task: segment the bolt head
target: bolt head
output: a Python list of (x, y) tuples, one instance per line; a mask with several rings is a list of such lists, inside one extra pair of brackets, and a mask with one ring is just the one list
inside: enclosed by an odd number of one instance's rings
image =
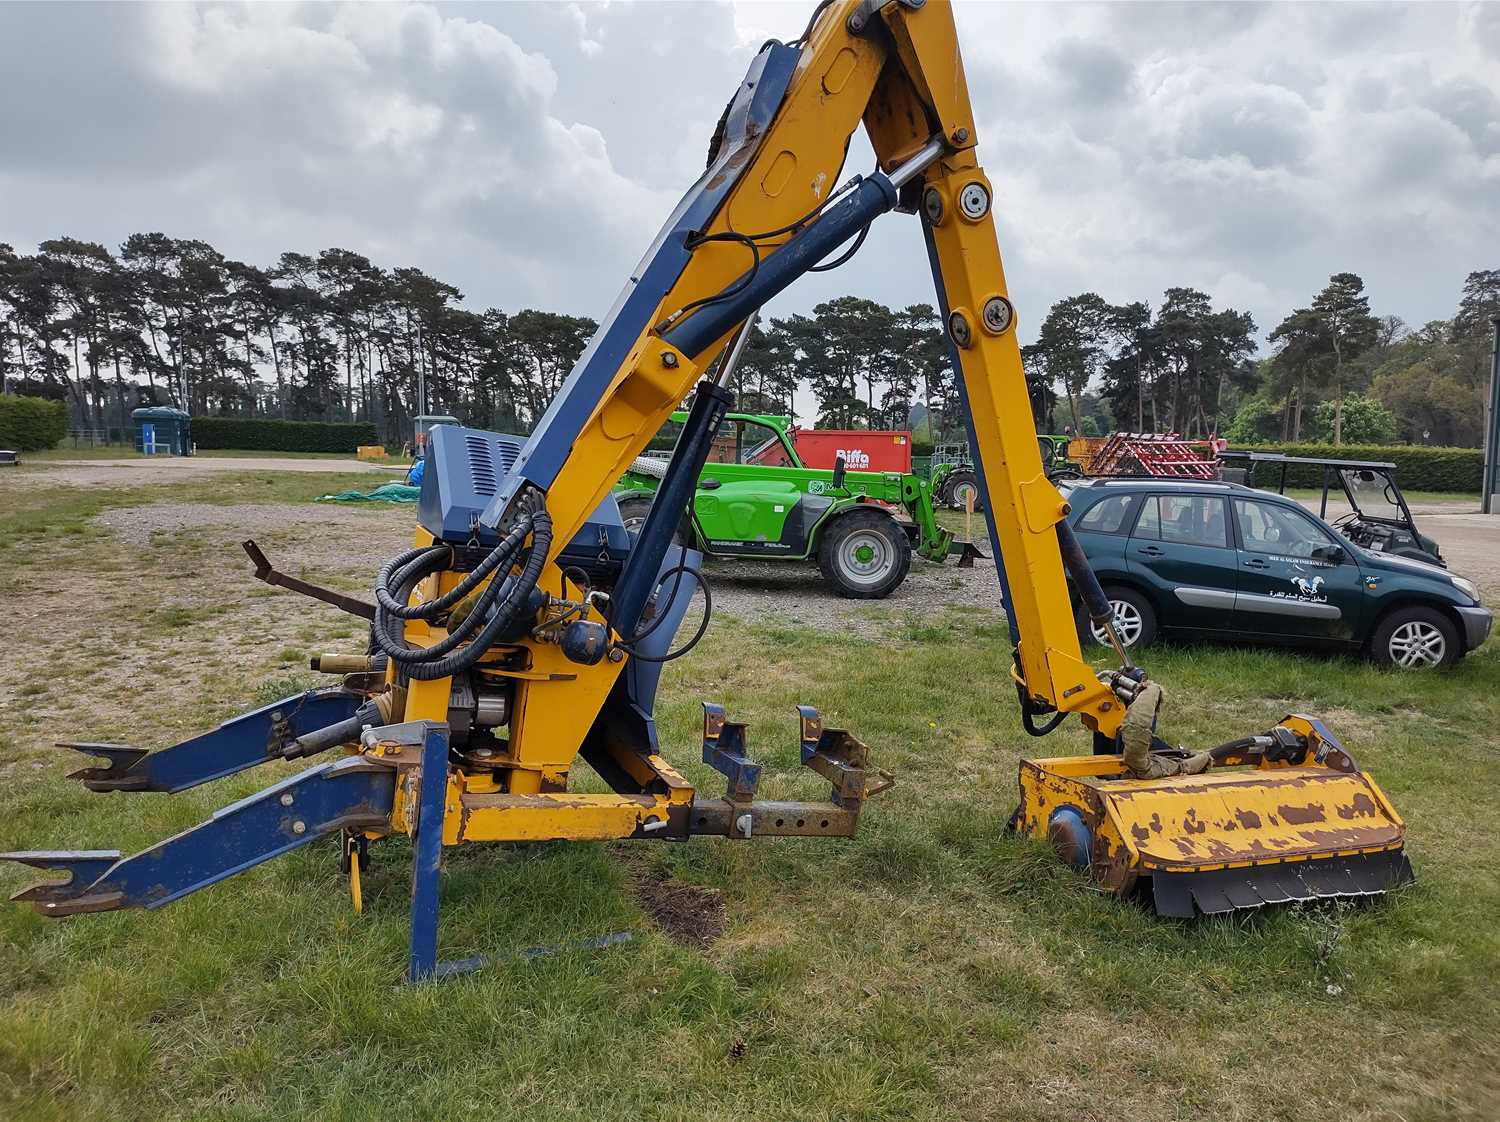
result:
[(625, 656), (624, 651), (617, 647), (612, 647), (608, 653), (608, 661), (616, 663), (622, 662)]
[(292, 828), (294, 834), (301, 835), (305, 833), (307, 829), (306, 823), (302, 820), (298, 820), (293, 823)]
[(675, 368), (678, 364), (678, 359), (675, 353), (669, 351), (662, 354), (662, 364), (668, 368)]
[(944, 215), (944, 206), (941, 192), (935, 187), (928, 187), (923, 193), (923, 209), (931, 225), (939, 225)]
[(990, 208), (990, 197), (989, 192), (982, 184), (975, 182), (965, 185), (959, 194), (959, 205), (965, 216), (972, 220), (979, 220), (987, 214)]
[(952, 137), (955, 143), (965, 143), (969, 138), (969, 129), (961, 127), (953, 131)]
[(1014, 323), (1014, 309), (1008, 298), (997, 295), (988, 299), (983, 306), (983, 320), (986, 330), (995, 335), (1004, 334)]
[(292, 805), (294, 800), (293, 795), (289, 792), (281, 794), (279, 801), (283, 807), (288, 807)]
[(955, 344), (964, 348), (968, 347), (971, 342), (971, 331), (967, 320), (962, 312), (955, 311), (949, 316), (948, 323), (949, 333)]

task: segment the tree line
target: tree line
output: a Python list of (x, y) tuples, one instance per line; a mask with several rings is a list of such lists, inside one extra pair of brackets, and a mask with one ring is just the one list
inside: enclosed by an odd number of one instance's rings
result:
[[(538, 310), (466, 309), (460, 290), (412, 267), (382, 268), (354, 251), (285, 252), (268, 268), (229, 259), (205, 242), (151, 233), (130, 235), (117, 250), (67, 237), (44, 241), (29, 255), (0, 243), (0, 389), (68, 401), (75, 428), (125, 428), (129, 410), (144, 401), (175, 404), (199, 415), (372, 421), (393, 444), (407, 437), (417, 413), (447, 413), (475, 426), (524, 433), (537, 421), (598, 326), (591, 319)], [(1269, 333), (1270, 353), (1259, 358), (1254, 319), (1191, 287), (1170, 287), (1154, 309), (1146, 300), (1114, 304), (1090, 291), (1056, 301), (1022, 354), (1037, 426), (1050, 432), (1175, 431), (1191, 437), (1224, 434), (1238, 441), (1405, 439), (1413, 442), (1476, 444), (1480, 436), (1490, 316), (1500, 315), (1500, 269), (1469, 274), (1453, 318), (1410, 331), (1397, 316), (1373, 314), (1360, 277), (1342, 272)], [(939, 317), (930, 304), (895, 308), (847, 295), (755, 328), (731, 381), (743, 410), (791, 414), (801, 387), (812, 392), (823, 428), (913, 428), (936, 440), (962, 435), (961, 401)]]
[(1061, 299), (1050, 309), (1035, 343), (1023, 348), (1038, 423), (1055, 431), (1059, 422), (1077, 432), (1174, 431), (1190, 437), (1221, 435), (1236, 443), (1327, 441), (1335, 444), (1400, 442), (1476, 446), (1481, 440), (1493, 318), (1500, 315), (1500, 270), (1479, 270), (1466, 276), (1454, 316), (1411, 330), (1399, 316), (1374, 314), (1362, 278), (1351, 272), (1335, 273), (1304, 307), (1291, 310), (1269, 334), (1270, 353), (1257, 358), (1256, 327), (1249, 313), (1214, 308), (1208, 295), (1190, 288), (1170, 288), (1155, 311), (1143, 301), (1114, 306), (1093, 292)]
[(176, 405), (199, 415), (372, 421), (395, 443), (411, 433), (411, 418), (423, 412), (448, 413), (485, 427), (524, 432), (539, 417), (597, 326), (591, 319), (531, 309), (467, 311), (460, 290), (410, 266), (384, 270), (356, 252), (334, 248), (313, 256), (287, 251), (268, 269), (227, 258), (205, 242), (151, 233), (131, 235), (115, 254), (102, 245), (66, 237), (42, 242), (32, 255), (0, 243), (0, 389), (67, 400), (77, 428), (124, 427), (129, 410), (142, 401)]

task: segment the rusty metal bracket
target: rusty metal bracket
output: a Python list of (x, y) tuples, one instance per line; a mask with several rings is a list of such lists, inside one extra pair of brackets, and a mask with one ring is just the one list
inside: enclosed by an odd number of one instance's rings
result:
[(747, 757), (747, 734), (745, 724), (727, 721), (723, 706), (705, 702), (702, 760), (724, 775), (727, 781), (726, 799), (735, 803), (748, 803), (755, 798), (762, 768)]
[(846, 730), (824, 727), (819, 710), (810, 706), (798, 706), (801, 725), (801, 751), (803, 764), (828, 779), (833, 785), (832, 800), (835, 805), (848, 806), (857, 813), (860, 805), (864, 800), (880, 794), (894, 786), (894, 778), (889, 772), (879, 769), (869, 770), (868, 747)]
[(373, 621), (376, 613), (376, 606), (366, 601), (331, 590), (278, 572), (253, 540), (245, 540), (242, 545), (255, 567), (255, 578), (271, 585), (285, 588), (336, 607), (345, 612)]

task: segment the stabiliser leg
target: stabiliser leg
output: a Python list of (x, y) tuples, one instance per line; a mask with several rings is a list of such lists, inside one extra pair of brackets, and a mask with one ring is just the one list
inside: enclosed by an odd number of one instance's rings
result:
[[(363, 695), (335, 687), (287, 697), (235, 718), (193, 738), (156, 752), (133, 746), (87, 742), (63, 742), (59, 745), (105, 760), (108, 766), (85, 768), (69, 774), (93, 791), (144, 791), (177, 792), (277, 759), (295, 759), (357, 738), (359, 730), (356, 719), (369, 700)], [(363, 712), (370, 724), (380, 724), (378, 712), (371, 707)]]
[(67, 882), (38, 884), (13, 896), (13, 900), (31, 902), (39, 913), (53, 917), (133, 907), (153, 909), (327, 835), (346, 830), (389, 829), (397, 770), (360, 756), (318, 765), (218, 811), (210, 819), (133, 856), (123, 859), (118, 851), (32, 851), (0, 854), (0, 858), (42, 869), (69, 873)]
[(440, 871), (447, 776), (449, 733), (446, 725), (423, 721), (416, 828), (413, 843), (413, 856), (408, 981), (419, 982), (430, 978), (438, 971), (437, 953), (440, 889)]

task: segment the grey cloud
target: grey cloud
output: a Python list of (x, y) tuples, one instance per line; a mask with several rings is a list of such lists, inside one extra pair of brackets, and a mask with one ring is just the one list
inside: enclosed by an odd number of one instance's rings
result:
[[(811, 1), (779, 7), (712, 3), (107, 6), (0, 4), (0, 154), (0, 240), (23, 246), (63, 233), (114, 244), (136, 229), (204, 238), (240, 258), (266, 263), (282, 250), (344, 245), (388, 265), (415, 264), (463, 288), (473, 303), (602, 314), (676, 198), (700, 171), (710, 131), (764, 34), (797, 35)], [(1221, 285), (1266, 327), (1341, 267), (1363, 272), (1377, 308), (1419, 322), (1451, 313), (1456, 286), (1499, 245), (1500, 5), (967, 5), (957, 11), (985, 165), (996, 185), (1000, 233), (1026, 336), (1056, 298), (1091, 288), (1114, 300), (1155, 299), (1171, 284)], [(933, 299), (917, 224), (894, 217), (877, 225), (855, 265), (797, 285), (770, 309), (780, 316), (850, 290), (894, 305)], [(868, 146), (854, 142), (849, 170), (869, 168)]]
[(1062, 80), (1070, 98), (1087, 105), (1105, 105), (1126, 95), (1134, 70), (1130, 61), (1106, 43), (1070, 37), (1060, 41), (1046, 54), (1046, 60)]
[(1239, 88), (1211, 87), (1191, 98), (1177, 141), (1178, 152), (1198, 158), (1242, 156), (1253, 168), (1262, 169), (1297, 165), (1303, 161), (1311, 141), (1311, 118), (1306, 104), (1293, 92), (1277, 86), (1251, 85)]

